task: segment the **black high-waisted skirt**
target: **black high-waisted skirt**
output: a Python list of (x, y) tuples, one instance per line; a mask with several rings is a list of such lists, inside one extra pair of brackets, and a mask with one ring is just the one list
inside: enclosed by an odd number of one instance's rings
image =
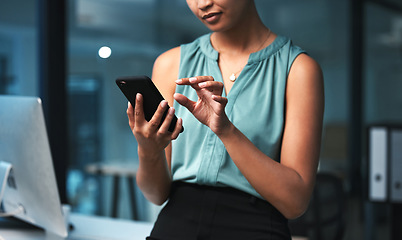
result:
[(180, 182), (174, 182), (172, 188), (169, 200), (165, 206), (161, 211), (150, 235), (146, 240), (258, 240), (291, 240), (287, 219), (269, 203), (263, 200), (233, 188), (204, 186)]

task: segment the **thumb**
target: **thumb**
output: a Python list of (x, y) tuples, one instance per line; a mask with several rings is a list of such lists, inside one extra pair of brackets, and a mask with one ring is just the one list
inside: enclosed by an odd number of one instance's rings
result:
[(192, 101), (185, 96), (181, 94), (177, 93), (174, 94), (174, 99), (181, 105), (185, 107), (191, 112), (193, 112), (195, 104), (196, 103)]

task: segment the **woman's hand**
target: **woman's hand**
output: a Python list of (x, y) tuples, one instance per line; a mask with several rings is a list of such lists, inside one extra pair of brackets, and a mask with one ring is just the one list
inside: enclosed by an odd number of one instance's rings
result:
[(176, 139), (178, 136), (182, 127), (182, 120), (178, 119), (174, 132), (168, 132), (169, 126), (173, 118), (175, 112), (173, 108), (170, 108), (166, 117), (164, 121), (160, 124), (162, 120), (162, 116), (168, 107), (168, 103), (165, 100), (161, 102), (153, 116), (149, 122), (145, 119), (144, 115), (143, 106), (143, 96), (138, 93), (136, 97), (135, 110), (129, 102), (127, 112), (130, 127), (138, 143), (139, 150), (142, 150), (142, 153), (157, 154), (164, 150), (172, 140)]
[(209, 127), (212, 131), (218, 135), (226, 130), (231, 124), (225, 113), (225, 107), (228, 101), (227, 98), (221, 96), (223, 92), (223, 83), (215, 81), (212, 76), (197, 76), (199, 77), (183, 78), (175, 81), (177, 85), (190, 85), (196, 92), (198, 96), (197, 102), (192, 101), (185, 96), (177, 93), (174, 95), (174, 99), (180, 104), (187, 108), (199, 121)]

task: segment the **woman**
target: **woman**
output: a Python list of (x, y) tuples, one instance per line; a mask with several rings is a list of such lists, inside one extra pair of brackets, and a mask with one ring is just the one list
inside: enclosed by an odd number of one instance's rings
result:
[[(135, 109), (129, 104), (127, 111), (130, 126), (137, 140), (140, 165), (137, 174), (137, 184), (147, 199), (159, 206), (168, 200), (160, 214), (149, 239), (291, 239), (286, 220), (300, 216), (306, 209), (313, 189), (319, 154), (324, 103), (322, 74), (319, 65), (301, 49), (293, 45), (288, 38), (277, 35), (264, 25), (259, 17), (253, 0), (186, 0), (193, 13), (213, 32), (199, 38), (193, 42), (167, 51), (157, 58), (154, 65), (152, 79), (167, 101), (162, 101), (153, 118), (148, 122), (144, 119), (141, 94), (137, 96)], [(179, 118), (174, 133), (167, 130), (175, 110)], [(168, 105), (176, 107), (169, 109), (169, 114), (160, 127), (161, 117)], [(185, 131), (179, 134), (183, 124)]]

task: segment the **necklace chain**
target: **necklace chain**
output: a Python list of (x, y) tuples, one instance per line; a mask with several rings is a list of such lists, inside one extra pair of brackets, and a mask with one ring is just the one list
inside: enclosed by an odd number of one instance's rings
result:
[[(241, 72), (241, 71), (244, 67), (243, 65), (240, 69), (234, 72), (229, 76), (229, 80), (233, 82), (237, 79), (237, 74)], [(267, 41), (271, 34), (271, 30), (269, 29), (268, 28), (268, 33), (266, 38), (258, 48), (254, 51), (252, 52), (256, 52), (260, 50), (262, 50), (261, 49)], [(217, 52), (218, 50), (219, 56), (220, 56), (221, 52), (219, 48), (215, 45)], [(220, 59), (223, 64), (224, 64), (224, 62), (223, 58), (220, 57)]]

